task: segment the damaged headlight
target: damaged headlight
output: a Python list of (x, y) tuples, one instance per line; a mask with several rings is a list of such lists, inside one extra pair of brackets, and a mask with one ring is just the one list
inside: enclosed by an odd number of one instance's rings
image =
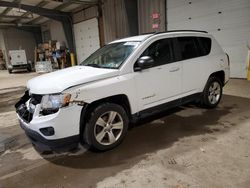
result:
[(41, 105), (41, 109), (42, 115), (46, 115), (54, 113), (58, 111), (60, 109), (58, 108), (64, 107), (69, 105), (71, 96), (70, 94), (53, 94), (51, 95), (44, 95), (42, 98)]

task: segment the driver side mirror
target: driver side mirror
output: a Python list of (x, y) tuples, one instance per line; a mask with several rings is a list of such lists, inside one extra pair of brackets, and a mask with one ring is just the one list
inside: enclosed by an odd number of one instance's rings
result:
[(135, 67), (135, 71), (141, 71), (141, 70), (149, 68), (153, 66), (154, 65), (154, 61), (152, 57), (148, 56), (142, 56), (144, 57), (140, 57), (137, 62), (137, 67)]

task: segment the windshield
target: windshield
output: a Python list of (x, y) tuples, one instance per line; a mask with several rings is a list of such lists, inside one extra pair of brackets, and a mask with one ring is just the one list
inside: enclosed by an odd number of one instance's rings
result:
[(109, 44), (99, 49), (91, 55), (85, 60), (80, 65), (89, 66), (100, 68), (103, 68), (118, 69), (120, 66), (133, 51), (139, 44), (141, 42), (136, 42), (132, 41), (134, 42), (122, 42)]

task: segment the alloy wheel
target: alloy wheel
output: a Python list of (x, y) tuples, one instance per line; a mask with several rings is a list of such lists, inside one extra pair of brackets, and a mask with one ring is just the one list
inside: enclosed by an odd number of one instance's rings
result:
[(97, 120), (95, 124), (94, 131), (94, 135), (98, 143), (102, 144), (103, 145), (110, 145), (116, 142), (120, 137), (122, 133), (124, 127), (124, 123), (122, 118), (120, 114), (117, 112), (113, 111), (109, 111), (101, 115)]
[(221, 94), (221, 87), (219, 83), (215, 81), (216, 82), (212, 82), (209, 88), (208, 99), (211, 104), (215, 104), (220, 100)]

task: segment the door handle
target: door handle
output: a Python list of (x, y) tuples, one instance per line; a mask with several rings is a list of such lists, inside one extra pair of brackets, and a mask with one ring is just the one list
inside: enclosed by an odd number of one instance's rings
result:
[(172, 68), (171, 68), (169, 72), (175, 72), (180, 70), (180, 68), (178, 67), (174, 67)]

